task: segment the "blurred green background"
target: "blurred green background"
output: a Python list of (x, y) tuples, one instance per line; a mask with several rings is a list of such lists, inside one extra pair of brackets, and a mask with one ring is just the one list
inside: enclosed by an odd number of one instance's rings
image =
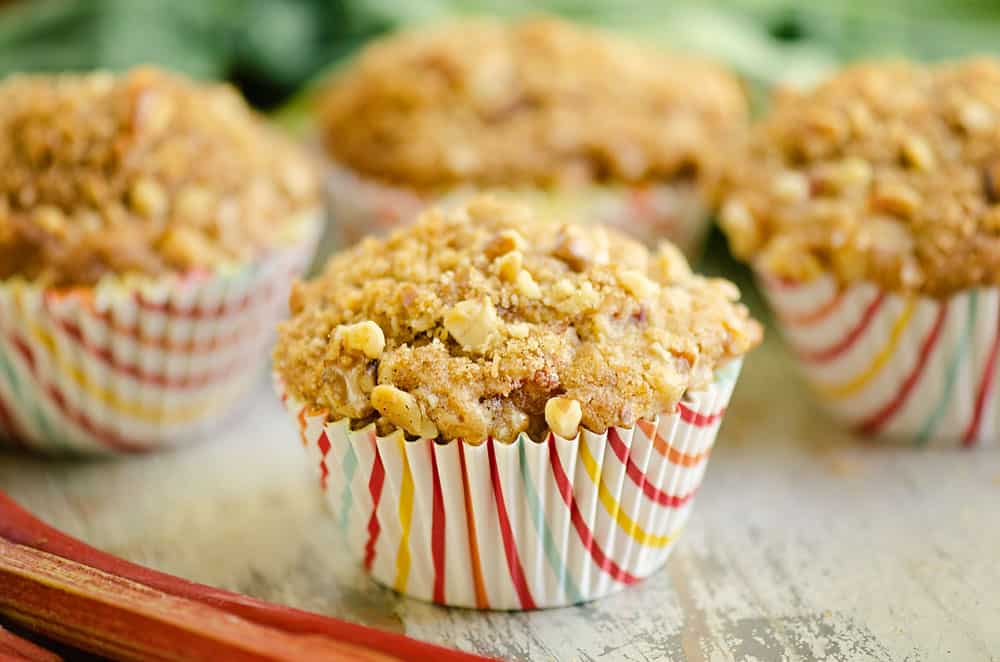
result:
[(1000, 48), (1000, 3), (995, 0), (842, 0), (835, 2), (764, 0), (733, 0), (716, 2), (612, 0), (552, 0), (542, 3), (491, 0), (117, 0), (0, 0), (0, 75), (22, 70), (120, 69), (136, 63), (154, 62), (201, 77), (228, 79), (239, 85), (258, 108), (275, 109), (291, 100), (326, 68), (336, 65), (372, 36), (415, 22), (437, 20), (454, 14), (491, 13), (510, 15), (547, 11), (636, 34), (677, 48), (701, 51), (730, 62), (761, 90), (774, 81), (808, 82), (839, 62), (865, 56), (902, 54), (931, 59)]

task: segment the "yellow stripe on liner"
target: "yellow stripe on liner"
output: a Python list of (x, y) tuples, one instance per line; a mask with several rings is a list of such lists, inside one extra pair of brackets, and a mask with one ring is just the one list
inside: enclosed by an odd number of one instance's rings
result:
[(60, 373), (68, 375), (79, 388), (111, 409), (117, 412), (145, 422), (160, 424), (184, 423), (201, 417), (207, 412), (217, 407), (217, 400), (203, 401), (194, 406), (182, 407), (171, 405), (168, 411), (161, 407), (152, 407), (120, 397), (115, 391), (92, 383), (83, 369), (64, 359), (53, 336), (39, 326), (27, 321), (19, 290), (13, 299), (18, 313), (37, 341), (42, 344), (53, 358)]
[(403, 471), (398, 514), (402, 530), (402, 534), (397, 553), (396, 562), (397, 573), (394, 583), (395, 590), (401, 593), (406, 592), (411, 563), (409, 542), (411, 530), (414, 500), (414, 484), (406, 452), (404, 435), (400, 432), (398, 436), (398, 448), (403, 460)]
[(838, 399), (849, 397), (861, 391), (884, 367), (895, 352), (902, 336), (910, 322), (916, 306), (915, 299), (909, 299), (891, 329), (888, 340), (885, 345), (874, 358), (869, 366), (860, 374), (846, 382), (838, 384), (817, 384), (816, 388), (820, 394), (831, 398)]
[(598, 487), (598, 496), (601, 503), (608, 513), (625, 533), (642, 545), (654, 548), (662, 548), (671, 543), (676, 534), (669, 536), (662, 536), (650, 534), (644, 530), (624, 512), (607, 487), (600, 475), (596, 460), (595, 460), (582, 436), (579, 441), (579, 458), (591, 482)]

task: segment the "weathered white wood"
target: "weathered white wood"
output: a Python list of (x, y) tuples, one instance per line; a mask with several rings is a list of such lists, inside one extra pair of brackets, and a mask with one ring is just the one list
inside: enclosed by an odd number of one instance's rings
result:
[(609, 660), (1000, 660), (1000, 452), (914, 452), (859, 445), (811, 405), (776, 341), (770, 341), (749, 359), (689, 527), (666, 569), (643, 584), (591, 605), (529, 614), (482, 613), (444, 609), (400, 598), (370, 582), (344, 555), (335, 531), (325, 520), (293, 432), (264, 383), (252, 402), (215, 441), (167, 455), (79, 464), (0, 455), (0, 486), (53, 524), (113, 553), (197, 580), (466, 649), (513, 659)]

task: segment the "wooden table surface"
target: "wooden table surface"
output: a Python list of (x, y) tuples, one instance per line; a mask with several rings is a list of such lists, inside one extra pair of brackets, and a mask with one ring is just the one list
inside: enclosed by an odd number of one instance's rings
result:
[(293, 431), (262, 376), (259, 392), (214, 441), (173, 453), (115, 461), (67, 463), (0, 454), (0, 487), (56, 526), (112, 553), (196, 580), (471, 651), (517, 660), (1000, 660), (1000, 452), (914, 452), (861, 445), (832, 425), (810, 402), (773, 333), (769, 341), (749, 358), (688, 528), (665, 569), (640, 585), (590, 605), (532, 613), (481, 613), (440, 608), (399, 597), (371, 582), (345, 554), (335, 528), (328, 525)]

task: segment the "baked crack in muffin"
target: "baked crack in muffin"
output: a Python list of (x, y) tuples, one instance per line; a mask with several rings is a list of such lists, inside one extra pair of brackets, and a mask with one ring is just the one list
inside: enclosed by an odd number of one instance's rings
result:
[(332, 259), (318, 279), (295, 286), (291, 299), (292, 318), (281, 326), (274, 367), (295, 399), (328, 410), (331, 419), (349, 418), (358, 426), (374, 420), (381, 435), (398, 428), (412, 435), (481, 442), (489, 436), (508, 443), (525, 431), (538, 440), (547, 427), (573, 438), (579, 425), (597, 433), (673, 410), (686, 392), (708, 386), (718, 367), (750, 350), (760, 339), (760, 328), (738, 301), (738, 290), (726, 281), (693, 275), (680, 251), (666, 243), (655, 253), (612, 230), (553, 223), (534, 218), (524, 208), (481, 197), (451, 211), (429, 210), (414, 225), (383, 240), (370, 239)]

